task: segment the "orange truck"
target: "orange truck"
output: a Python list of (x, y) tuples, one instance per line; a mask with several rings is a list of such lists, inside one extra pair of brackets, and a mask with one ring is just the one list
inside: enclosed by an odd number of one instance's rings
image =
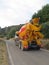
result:
[(30, 21), (32, 22), (29, 22), (22, 26), (19, 31), (16, 31), (16, 34), (19, 38), (19, 43), (18, 44), (20, 49), (23, 50), (27, 50), (31, 48), (34, 49), (38, 49), (39, 50), (42, 46), (42, 44), (40, 40), (41, 39), (45, 36), (40, 32), (41, 28), (41, 25), (39, 25), (39, 20), (41, 19), (37, 18), (35, 18)]

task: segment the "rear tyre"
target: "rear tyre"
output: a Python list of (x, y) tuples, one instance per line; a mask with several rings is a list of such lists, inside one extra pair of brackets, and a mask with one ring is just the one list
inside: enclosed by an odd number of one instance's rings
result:
[(25, 49), (21, 43), (21, 50), (24, 51), (25, 51)]
[(19, 49), (21, 49), (21, 43), (19, 43)]
[(38, 45), (37, 50), (40, 50), (40, 47)]

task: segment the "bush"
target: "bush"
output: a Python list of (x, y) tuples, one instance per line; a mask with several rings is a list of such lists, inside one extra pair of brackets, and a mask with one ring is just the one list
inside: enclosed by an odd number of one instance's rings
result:
[(0, 35), (0, 38), (3, 38), (4, 36), (5, 35)]
[(44, 34), (45, 39), (46, 38), (49, 38), (49, 21), (47, 22), (42, 24), (42, 29), (41, 29), (43, 34)]
[(45, 46), (42, 48), (46, 49), (49, 49), (49, 39), (43, 39), (44, 40), (41, 40), (43, 45)]
[(46, 49), (49, 49), (49, 44), (48, 42), (45, 46)]

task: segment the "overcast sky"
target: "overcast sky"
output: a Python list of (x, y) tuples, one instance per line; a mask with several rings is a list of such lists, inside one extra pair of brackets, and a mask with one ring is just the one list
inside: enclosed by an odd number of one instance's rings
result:
[(42, 6), (43, 6), (48, 3), (49, 3), (49, 1), (47, 0), (0, 0), (0, 26), (3, 27), (13, 25), (22, 24), (28, 22), (31, 18), (33, 14), (42, 8)]

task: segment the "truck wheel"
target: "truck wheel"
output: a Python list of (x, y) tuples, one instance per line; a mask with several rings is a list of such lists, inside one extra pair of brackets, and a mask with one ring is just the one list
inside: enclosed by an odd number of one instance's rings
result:
[(40, 47), (38, 45), (37, 50), (40, 50)]
[(21, 43), (21, 50), (24, 51), (25, 49)]
[(15, 44), (17, 46), (18, 46), (16, 41)]
[(21, 43), (19, 43), (19, 49), (21, 49)]

